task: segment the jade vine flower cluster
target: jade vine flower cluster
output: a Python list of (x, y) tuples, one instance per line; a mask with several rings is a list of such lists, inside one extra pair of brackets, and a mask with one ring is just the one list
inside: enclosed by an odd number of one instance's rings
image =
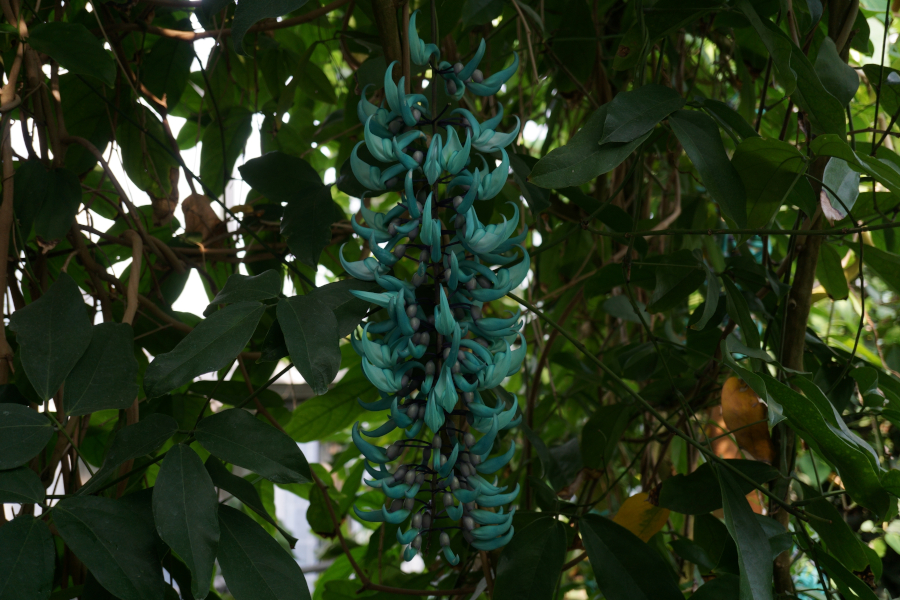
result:
[[(390, 499), (377, 511), (354, 510), (361, 520), (409, 525), (396, 531), (409, 561), (436, 535), (447, 563), (458, 564), (448, 531), (461, 529), (463, 538), (479, 551), (500, 548), (513, 537), (513, 510), (503, 510), (519, 493), (486, 479), (509, 463), (516, 449), (513, 441), (505, 450), (498, 434), (519, 424), (516, 401), (508, 407), (498, 398), (491, 407), (480, 393), (495, 388), (521, 368), (526, 351), (519, 313), (506, 317), (486, 316), (485, 304), (500, 299), (525, 280), (531, 261), (522, 243), (526, 233), (514, 236), (520, 216), (514, 203), (510, 220), (485, 226), (476, 215), (474, 201), (492, 199), (501, 191), (508, 177), (509, 159), (505, 149), (518, 136), (519, 122), (509, 134), (496, 131), (504, 111), (481, 123), (464, 107), (434, 115), (424, 94), (404, 92), (405, 80), (393, 81), (391, 64), (384, 75), (385, 106), (376, 107), (363, 96), (357, 107), (365, 138), (352, 151), (351, 166), (356, 179), (374, 195), (395, 191), (401, 200), (385, 214), (363, 208), (352, 222), (355, 232), (367, 242), (372, 256), (350, 263), (340, 251), (343, 268), (356, 279), (376, 282), (384, 291), (379, 293), (355, 291), (355, 295), (382, 308), (383, 320), (371, 319), (350, 338), (369, 381), (380, 391), (381, 400), (362, 406), (373, 411), (390, 410), (390, 420), (373, 430), (352, 429), (353, 440), (366, 459), (367, 485), (381, 490)], [(493, 95), (514, 74), (519, 62), (487, 78), (477, 67), (486, 50), (484, 40), (468, 64), (441, 62), (438, 48), (419, 39), (412, 14), (408, 35), (412, 63), (430, 66), (436, 80), (442, 77), (447, 96), (458, 101), (467, 89), (477, 96)], [(398, 428), (405, 429), (401, 440), (383, 448), (365, 439), (383, 437)], [(413, 264), (408, 282), (398, 277), (398, 263), (404, 259)], [(368, 164), (358, 156), (362, 144), (381, 165)]]

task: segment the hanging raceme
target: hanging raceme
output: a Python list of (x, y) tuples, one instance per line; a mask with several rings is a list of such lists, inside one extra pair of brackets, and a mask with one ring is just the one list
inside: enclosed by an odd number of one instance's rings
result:
[[(462, 108), (434, 114), (425, 95), (405, 92), (405, 77), (394, 83), (391, 64), (383, 77), (387, 107), (376, 107), (363, 96), (357, 108), (366, 138), (353, 149), (351, 165), (355, 177), (373, 193), (397, 193), (400, 201), (384, 215), (362, 206), (358, 219), (351, 220), (355, 232), (367, 242), (373, 256), (352, 263), (340, 257), (345, 270), (359, 280), (374, 281), (385, 290), (380, 293), (357, 291), (353, 294), (386, 310), (388, 317), (380, 321), (369, 320), (350, 338), (368, 379), (380, 392), (381, 400), (363, 406), (372, 411), (391, 410), (387, 423), (366, 432), (357, 423), (352, 430), (353, 440), (365, 457), (370, 487), (380, 488), (390, 500), (377, 511), (354, 510), (361, 520), (399, 524), (409, 520), (407, 531), (396, 530), (407, 561), (411, 559), (436, 535), (446, 560), (455, 566), (460, 560), (450, 547), (450, 532), (461, 527), (463, 538), (478, 550), (492, 550), (507, 544), (513, 535), (512, 518), (515, 511), (503, 509), (520, 493), (484, 478), (502, 469), (516, 452), (514, 441), (504, 450), (497, 436), (520, 423), (515, 402), (507, 408), (500, 399), (491, 407), (481, 395), (520, 369), (526, 350), (519, 313), (506, 318), (485, 317), (485, 304), (502, 298), (524, 280), (531, 261), (522, 243), (527, 232), (514, 236), (520, 216), (514, 204), (512, 218), (488, 226), (479, 221), (474, 206), (475, 200), (490, 200), (500, 192), (508, 177), (509, 159), (504, 148), (516, 139), (520, 123), (509, 134), (496, 131), (504, 114), (501, 106), (496, 116), (480, 124), (471, 112)], [(484, 40), (468, 64), (440, 62), (440, 49), (419, 39), (412, 14), (408, 32), (412, 62), (443, 78), (446, 94), (456, 101), (468, 90), (481, 97), (493, 95), (516, 72), (518, 56), (510, 67), (486, 78), (477, 67), (485, 51)], [(365, 439), (382, 437), (398, 428), (404, 429), (404, 439), (384, 448)], [(418, 263), (408, 282), (396, 276), (394, 267), (403, 259)], [(363, 143), (374, 158), (391, 166), (382, 169), (364, 162), (357, 151)], [(490, 165), (498, 152), (501, 163), (492, 170)], [(490, 458), (496, 444), (502, 453)], [(391, 471), (388, 463), (400, 463)]]

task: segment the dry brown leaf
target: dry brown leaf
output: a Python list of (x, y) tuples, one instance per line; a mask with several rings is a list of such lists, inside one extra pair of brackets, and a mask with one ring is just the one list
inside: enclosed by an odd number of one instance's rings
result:
[(774, 450), (767, 423), (767, 407), (750, 387), (740, 379), (736, 377), (730, 377), (723, 385), (721, 396), (722, 417), (726, 426), (733, 434), (740, 448), (757, 460), (771, 462), (774, 456)]
[(225, 226), (223, 222), (211, 207), (211, 200), (206, 196), (198, 194), (191, 194), (182, 202), (182, 208), (185, 218), (185, 232), (189, 234), (199, 234), (204, 241), (225, 232)]
[(646, 542), (664, 526), (668, 519), (670, 513), (669, 509), (659, 507), (652, 504), (648, 493), (642, 492), (629, 497), (620, 508), (612, 521), (624, 527)]

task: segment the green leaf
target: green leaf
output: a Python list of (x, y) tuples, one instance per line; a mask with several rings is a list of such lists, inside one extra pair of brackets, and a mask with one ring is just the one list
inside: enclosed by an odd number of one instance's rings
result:
[(640, 324), (643, 316), (644, 322), (649, 323), (652, 317), (647, 311), (643, 303), (635, 301), (638, 310), (641, 314), (639, 315), (636, 311), (629, 298), (623, 294), (619, 294), (621, 295), (608, 297), (601, 305), (602, 310), (609, 315), (621, 320)]
[(859, 86), (860, 80), (856, 70), (841, 59), (834, 43), (830, 37), (825, 37), (819, 48), (814, 67), (816, 73), (824, 88), (839, 101), (842, 106), (847, 106), (854, 96)]
[(548, 208), (550, 204), (548, 197), (548, 193), (534, 184), (526, 181), (530, 174), (538, 159), (526, 154), (518, 154), (510, 153), (509, 158), (514, 180), (518, 186), (521, 194), (527, 203), (533, 216), (535, 216)]
[(719, 479), (723, 501), (725, 525), (736, 543), (740, 570), (740, 600), (768, 600), (772, 598), (773, 564), (769, 539), (756, 517), (738, 483), (730, 472), (717, 466), (716, 473)]
[(206, 597), (209, 591), (209, 582), (212, 578), (220, 532), (217, 515), (218, 497), (211, 479), (198, 455), (189, 447), (183, 444), (175, 444), (167, 453), (157, 476), (153, 491), (153, 513), (157, 531), (164, 542), (175, 551), (191, 571), (192, 581), (191, 591), (195, 599), (200, 600)]
[(111, 474), (115, 473), (120, 465), (127, 461), (142, 457), (158, 449), (178, 431), (178, 423), (173, 417), (159, 413), (155, 413), (145, 417), (135, 424), (124, 427), (115, 434), (101, 468), (86, 483), (80, 491), (81, 494), (93, 493), (101, 487)]
[(787, 96), (795, 90), (797, 83), (796, 75), (791, 67), (791, 61), (793, 45), (789, 39), (784, 36), (776, 29), (768, 27), (769, 21), (760, 19), (750, 0), (737, 0), (736, 7), (743, 12), (761, 39), (772, 60), (775, 77), (784, 89)]
[(303, 573), (294, 558), (248, 516), (228, 506), (220, 505), (219, 515), (221, 538), (217, 557), (229, 592), (238, 600), (310, 600), (308, 586)]
[(380, 287), (377, 283), (357, 280), (352, 278), (327, 284), (312, 290), (309, 295), (326, 305), (334, 314), (337, 321), (338, 338), (345, 338), (353, 332), (367, 314), (371, 304), (354, 296), (351, 291), (355, 290), (362, 291), (380, 291)]
[(742, 140), (752, 137), (759, 137), (759, 135), (754, 129), (740, 114), (723, 102), (710, 99), (703, 99), (700, 104), (730, 136), (738, 137)]
[(10, 320), (10, 329), (16, 332), (21, 360), (29, 380), (40, 398), (46, 400), (53, 396), (89, 345), (91, 336), (91, 326), (79, 288), (68, 274), (60, 273), (59, 277), (40, 298), (23, 308), (14, 312)]
[(731, 319), (735, 321), (739, 326), (745, 344), (751, 351), (760, 349), (760, 341), (759, 332), (755, 323), (752, 318), (746, 298), (729, 277), (723, 277), (722, 280), (725, 290), (727, 311)]
[(603, 126), (603, 133), (599, 141), (600, 145), (611, 142), (628, 143), (647, 133), (661, 121), (684, 105), (684, 99), (672, 89), (658, 84), (647, 84), (629, 92), (619, 92), (608, 105), (608, 115)]
[(701, 317), (690, 327), (695, 330), (702, 330), (706, 327), (710, 320), (716, 313), (720, 296), (720, 291), (719, 280), (716, 274), (707, 265), (706, 270), (707, 291)]
[(608, 105), (603, 105), (594, 112), (582, 128), (565, 145), (555, 149), (537, 162), (532, 169), (530, 177), (532, 183), (543, 188), (562, 188), (581, 185), (599, 176), (612, 170), (620, 164), (649, 137), (649, 133), (634, 140), (623, 144), (609, 143), (599, 145), (607, 118)]
[(804, 502), (802, 510), (821, 519), (810, 519), (808, 523), (816, 532), (819, 536), (819, 540), (827, 547), (828, 551), (850, 570), (863, 572), (870, 563), (868, 556), (864, 548), (864, 544), (857, 536), (846, 522), (841, 512), (827, 499), (814, 489), (801, 483)]
[(747, 196), (747, 227), (755, 229), (767, 227), (806, 168), (805, 157), (793, 146), (784, 142), (755, 137), (746, 139), (739, 144), (732, 158), (732, 163), (737, 170), (744, 184)]
[(238, 302), (214, 313), (199, 324), (170, 352), (156, 356), (144, 375), (144, 388), (148, 398), (158, 397), (191, 381), (194, 377), (221, 369), (231, 362), (246, 346), (265, 311), (265, 306), (258, 302)]
[(464, 29), (469, 30), (475, 27), (488, 23), (500, 15), (503, 9), (503, 4), (502, 0), (465, 0), (462, 9), (462, 20)]
[(27, 466), (22, 466), (14, 469), (0, 471), (0, 503), (32, 503), (43, 504), (45, 500), (45, 488), (37, 474)]
[[(881, 66), (877, 64), (868, 64), (863, 66), (863, 70), (866, 75), (868, 81), (881, 96), (881, 103), (888, 114), (892, 114), (900, 108), (900, 73), (895, 69), (885, 66)], [(860, 15), (862, 18), (862, 23), (866, 23), (864, 15)], [(862, 32), (853, 37), (858, 37)]]
[(607, 600), (683, 600), (671, 569), (657, 552), (628, 530), (608, 519), (595, 514), (587, 514), (580, 521), (581, 537), (600, 589)]
[[(823, 180), (825, 184), (825, 193), (830, 201), (831, 208), (843, 218), (847, 216), (847, 211), (852, 210), (859, 195), (860, 174), (849, 167), (847, 162), (839, 158), (833, 158), (826, 164)], [(832, 218), (826, 212), (826, 217)]]
[(123, 170), (139, 189), (159, 198), (168, 197), (173, 188), (173, 179), (177, 174), (179, 167), (168, 146), (163, 146), (166, 135), (161, 121), (150, 109), (139, 104), (132, 111), (129, 119), (121, 118), (116, 132), (116, 140), (121, 152)]
[(4, 600), (47, 600), (53, 588), (53, 580), (55, 567), (56, 547), (46, 523), (30, 515), (22, 515), (5, 524), (0, 530), (0, 546), (3, 550), (0, 554), (0, 597)]
[(719, 206), (723, 214), (742, 228), (746, 222), (746, 194), (740, 176), (726, 154), (719, 130), (714, 121), (701, 112), (684, 110), (678, 110), (669, 116), (669, 123), (701, 177), (710, 195)]
[(824, 552), (820, 545), (814, 543), (811, 554), (815, 561), (824, 569), (826, 573), (835, 584), (843, 598), (863, 600), (877, 600), (878, 598), (869, 585), (852, 572), (838, 560)]
[(730, 574), (725, 573), (717, 575), (714, 579), (707, 581), (691, 596), (691, 600), (739, 600), (740, 588), (740, 582), (739, 578)]
[(272, 268), (258, 275), (250, 276), (236, 273), (229, 276), (224, 287), (218, 293), (204, 312), (204, 316), (208, 316), (215, 311), (218, 304), (230, 304), (248, 301), (261, 301), (278, 297), (282, 292), (283, 278), (281, 273)]
[(98, 410), (109, 409), (125, 409), (132, 405), (139, 391), (136, 379), (138, 372), (138, 363), (134, 356), (134, 334), (131, 325), (119, 323), (103, 323), (93, 326), (89, 346), (67, 377), (65, 391), (65, 405), (66, 413), (71, 416), (86, 415)]
[(46, 169), (40, 160), (34, 159), (25, 162), (15, 171), (14, 202), (16, 215), (21, 221), (23, 235), (28, 234), (33, 223), (36, 234), (46, 240), (62, 239), (69, 232), (82, 199), (81, 184), (76, 174), (65, 168)]
[(308, 0), (246, 0), (243, 5), (238, 4), (235, 10), (231, 34), (237, 54), (247, 55), (242, 44), (247, 31), (256, 23), (264, 19), (281, 17), (300, 8), (306, 4)]
[(324, 439), (352, 425), (365, 410), (357, 403), (358, 398), (373, 400), (377, 395), (375, 389), (362, 372), (360, 366), (350, 372), (324, 396), (319, 396), (305, 400), (293, 411), (291, 420), (285, 427), (287, 433), (298, 442), (308, 442)]
[[(659, 505), (679, 513), (694, 515), (706, 514), (722, 508), (723, 501), (718, 481), (709, 462), (705, 463), (687, 475), (678, 474), (665, 480), (662, 485), (659, 495)], [(760, 485), (776, 479), (779, 474), (777, 470), (765, 463), (752, 460), (736, 459), (729, 459), (728, 464), (736, 468)], [(754, 487), (742, 478), (735, 477), (734, 481), (744, 495), (752, 491)]]
[(887, 252), (876, 247), (867, 245), (864, 250), (863, 261), (863, 265), (875, 272), (895, 293), (900, 293), (900, 256)]
[(581, 435), (581, 454), (583, 463), (585, 467), (602, 470), (614, 456), (619, 439), (627, 427), (633, 413), (633, 408), (624, 402), (601, 406), (597, 408), (584, 425)]
[(656, 270), (656, 286), (647, 309), (648, 312), (655, 313), (667, 311), (685, 302), (690, 295), (701, 286), (706, 277), (706, 270), (699, 265), (695, 257), (687, 251), (682, 251), (665, 256)]
[(266, 521), (275, 527), (288, 543), (289, 547), (294, 548), (297, 540), (286, 531), (278, 525), (277, 521), (267, 511), (255, 486), (245, 479), (232, 473), (215, 457), (210, 454), (205, 463), (205, 467), (214, 485), (219, 488), (229, 493), (255, 512)]
[(164, 584), (161, 570), (155, 547), (155, 536), (150, 524), (135, 518), (135, 514), (125, 503), (107, 498), (83, 495), (62, 500), (54, 508), (54, 522), (64, 542), (87, 567), (105, 589), (122, 600), (160, 600), (164, 594)]
[(3, 403), (0, 407), (0, 470), (12, 469), (24, 464), (42, 451), (52, 436), (54, 431), (50, 421), (46, 417), (28, 407), (19, 404)]
[(323, 302), (312, 296), (297, 296), (279, 300), (277, 307), (277, 318), (284, 334), (285, 340), (291, 359), (304, 379), (318, 396), (328, 393), (328, 385), (332, 382), (340, 367), (341, 358), (338, 340), (337, 320), (334, 314)]
[(201, 420), (196, 429), (195, 435), (198, 442), (212, 454), (221, 459), (250, 470), (276, 483), (306, 483), (312, 480), (307, 461), (295, 442), (285, 434), (255, 418), (243, 409), (235, 408), (216, 413)]
[(493, 599), (498, 600), (518, 600), (552, 598), (565, 560), (567, 543), (566, 528), (563, 523), (547, 513), (538, 513), (535, 518), (516, 528), (512, 541), (504, 548), (497, 565), (496, 578)]
[[(108, 89), (101, 86), (91, 86), (88, 80), (83, 80), (75, 73), (67, 73), (59, 76), (60, 103), (65, 117), (67, 133), (71, 136), (84, 137), (103, 153), (113, 137), (113, 129), (107, 105), (104, 101)], [(97, 164), (96, 158), (84, 148), (76, 144), (68, 145), (65, 156), (65, 166), (78, 175), (88, 172)]]
[(825, 289), (829, 297), (835, 300), (842, 300), (847, 298), (849, 294), (849, 288), (843, 270), (841, 263), (841, 257), (833, 247), (828, 244), (821, 244), (819, 251), (819, 256), (816, 268), (816, 277)]
[(231, 107), (221, 118), (221, 127), (215, 122), (205, 127), (201, 138), (202, 146), (201, 150), (200, 177), (213, 193), (217, 197), (225, 191), (225, 176), (230, 180), (236, 160), (244, 151), (245, 146), (252, 130), (252, 113), (243, 107)]
[(822, 392), (815, 393), (815, 385), (802, 377), (794, 377), (791, 382), (804, 390), (805, 396), (767, 375), (762, 375), (769, 395), (782, 407), (783, 413), (797, 433), (816, 451), (835, 467), (840, 475), (848, 493), (855, 501), (882, 516), (888, 509), (889, 496), (880, 483), (878, 463), (871, 448), (851, 432)]
[(900, 172), (887, 161), (861, 153), (857, 154), (841, 136), (827, 134), (816, 137), (810, 145), (810, 149), (817, 155), (834, 157), (842, 159), (855, 171), (869, 175), (896, 194), (900, 194)]
[(323, 185), (317, 172), (305, 160), (279, 152), (270, 152), (264, 156), (248, 161), (238, 169), (248, 185), (272, 201), (286, 204), (281, 230), (288, 238), (288, 243), (292, 252), (306, 265), (315, 269), (321, 252), (331, 241), (331, 226), (334, 221), (335, 205), (331, 197), (331, 187)]
[(168, 37), (160, 37), (152, 46), (149, 53), (142, 61), (141, 78), (143, 84), (158, 98), (166, 102), (167, 109), (171, 111), (178, 103), (188, 83), (190, 68), (194, 58), (194, 53), (191, 42)]
[(110, 87), (114, 86), (116, 74), (116, 65), (111, 55), (105, 50), (101, 41), (97, 38), (82, 24), (68, 22), (56, 21), (34, 25), (29, 29), (27, 41), (32, 48), (49, 56), (69, 72), (96, 77)]

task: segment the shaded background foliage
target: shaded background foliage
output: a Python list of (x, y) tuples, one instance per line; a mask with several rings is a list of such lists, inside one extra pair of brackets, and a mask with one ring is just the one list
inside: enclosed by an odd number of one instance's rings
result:
[[(206, 583), (219, 573), (236, 599), (309, 597), (304, 575), (285, 549), (296, 541), (274, 518), (273, 485), (309, 500), (308, 524), (328, 542), (322, 558), (335, 560), (317, 581), (312, 596), (325, 599), (406, 594), (504, 598), (888, 598), (900, 594), (900, 476), (895, 468), (900, 396), (898, 335), (900, 160), (895, 150), (900, 110), (896, 12), (885, 0), (697, 1), (474, 0), (397, 3), (373, 0), (242, 2), (171, 0), (42, 2), (2, 0), (0, 279), (7, 283), (0, 369), (0, 598), (216, 598)], [(502, 485), (522, 484), (513, 540), (503, 551), (476, 553), (453, 541), (462, 562), (453, 568), (426, 547), (424, 573), (403, 573), (393, 526), (358, 524), (348, 509), (380, 507), (382, 497), (362, 484), (364, 466), (348, 430), (376, 395), (345, 339), (363, 318), (383, 318), (348, 292), (366, 285), (345, 278), (336, 254), (341, 244), (352, 261), (369, 254), (347, 221), (362, 201), (346, 160), (363, 134), (355, 111), (363, 86), (379, 90), (386, 65), (398, 59), (395, 77), (410, 70), (402, 34), (411, 8), (426, 41), (436, 15), (442, 57), (465, 61), (486, 38), (485, 74), (504, 68), (515, 49), (523, 64), (495, 99), (465, 105), (481, 119), (503, 109), (524, 123), (508, 184), (497, 198), (475, 206), (482, 222), (498, 221), (514, 201), (530, 231), (531, 274), (504, 304), (526, 309), (526, 368), (492, 392), (502, 402), (516, 395), (525, 420), (515, 435), (522, 449), (500, 476)], [(294, 367), (318, 395), (290, 408), (268, 386)], [(210, 304), (203, 316), (173, 310), (192, 272), (199, 274)], [(310, 465), (293, 442), (332, 442), (329, 460)], [(366, 198), (370, 208), (389, 208), (385, 198)], [(246, 147), (258, 134), (260, 157)]]

